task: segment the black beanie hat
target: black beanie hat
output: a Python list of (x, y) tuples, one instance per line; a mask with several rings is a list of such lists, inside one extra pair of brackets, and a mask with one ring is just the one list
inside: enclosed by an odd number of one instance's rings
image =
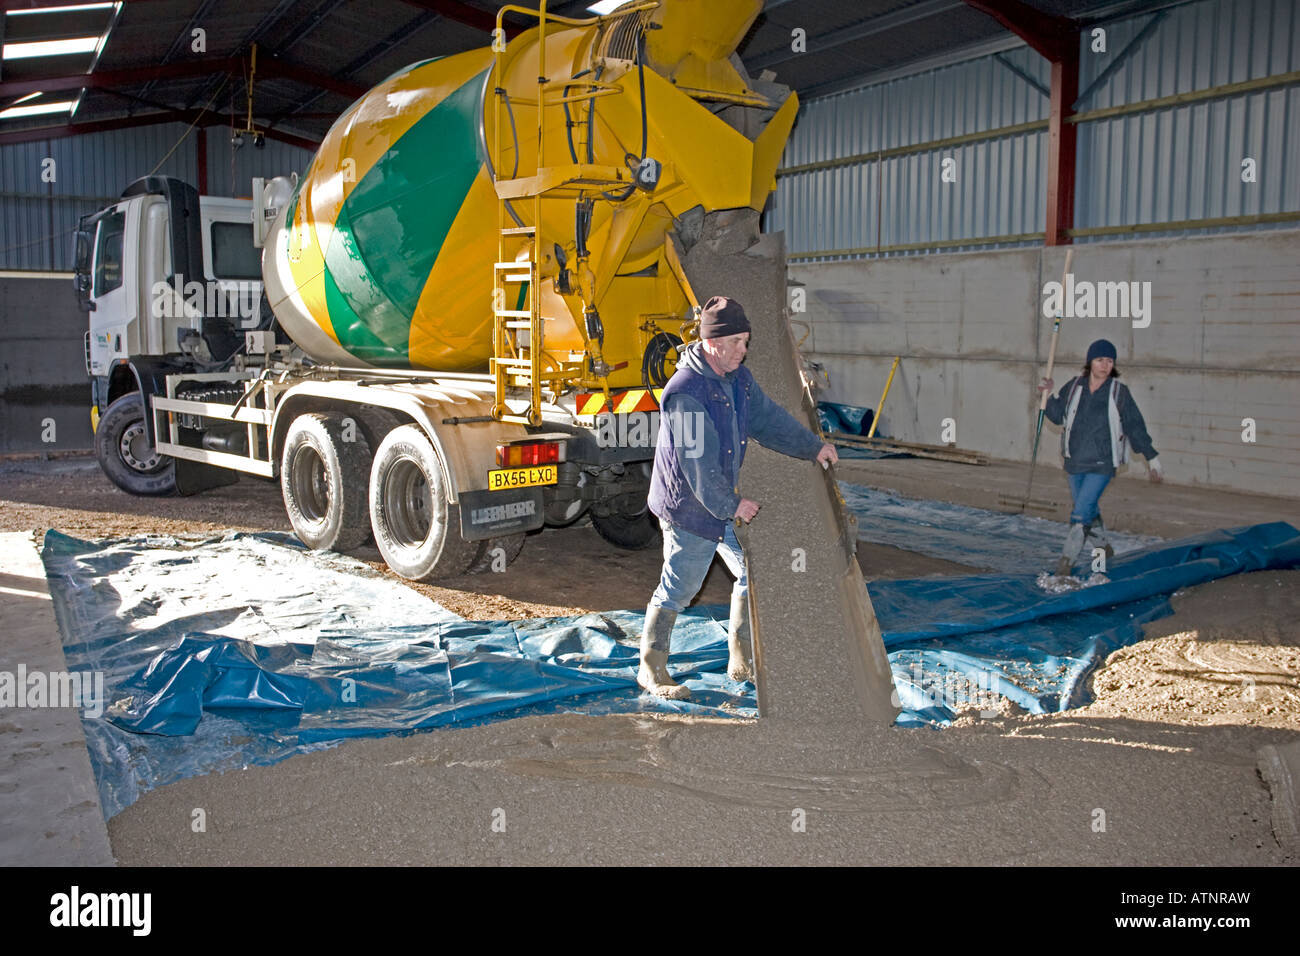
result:
[(719, 296), (713, 296), (706, 303), (702, 311), (700, 321), (700, 339), (713, 339), (741, 333), (751, 332), (751, 326), (740, 304), (734, 300)]
[(1090, 346), (1087, 353), (1085, 364), (1090, 363), (1095, 358), (1109, 358), (1114, 362), (1117, 358), (1117, 351), (1114, 345), (1109, 341), (1105, 339), (1099, 339)]

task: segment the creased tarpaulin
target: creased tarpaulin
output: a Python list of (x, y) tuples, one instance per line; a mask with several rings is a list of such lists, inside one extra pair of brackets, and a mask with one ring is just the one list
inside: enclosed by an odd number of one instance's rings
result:
[[(50, 532), (43, 553), (70, 667), (104, 672), (110, 708), (102, 718), (83, 720), (106, 817), (132, 804), (143, 791), (192, 775), (273, 762), (346, 739), (562, 711), (594, 714), (663, 711), (721, 716), (754, 716), (753, 689), (725, 679), (727, 607), (695, 608), (681, 614), (673, 638), (672, 672), (692, 689), (693, 700), (673, 703), (642, 695), (633, 683), (642, 612), (625, 611), (513, 622), (467, 622), (349, 558), (305, 551), (276, 536), (234, 534), (198, 542), (151, 538), (90, 544)], [(1087, 674), (1109, 651), (1138, 638), (1142, 622), (1169, 613), (1165, 594), (1227, 573), (1300, 564), (1296, 529), (1281, 523), (1198, 536), (1116, 560), (1113, 583), (1059, 596), (1045, 595), (1027, 576), (1003, 575), (874, 582), (869, 585), (894, 669), (905, 724), (949, 720), (981, 684), (1035, 713), (1084, 703)]]
[(691, 701), (665, 701), (642, 695), (634, 680), (643, 613), (618, 611), (567, 618), (471, 623), (350, 558), (305, 550), (286, 535), (229, 534), (195, 541), (153, 536), (92, 544), (50, 531), (42, 553), (70, 667), (103, 673), (109, 708), (101, 718), (83, 720), (106, 817), (132, 804), (143, 791), (193, 775), (279, 760), (356, 736), (374, 736), (549, 712), (620, 713), (652, 711), (742, 717), (757, 715), (752, 688), (725, 678), (727, 607), (699, 608), (682, 613), (675, 631), (671, 671), (692, 689)]
[[(833, 432), (856, 436), (865, 436), (870, 429), (874, 415), (870, 408), (820, 401), (817, 404), (817, 414), (823, 434), (828, 435)], [(845, 444), (836, 444), (837, 452), (841, 458), (871, 459), (909, 457), (914, 457), (906, 452), (876, 448), (866, 448)]]
[(899, 724), (950, 720), (963, 708), (987, 709), (988, 692), (1008, 699), (1032, 714), (1064, 710), (1087, 703), (1087, 678), (1111, 651), (1140, 639), (1142, 624), (1171, 613), (1167, 595), (1229, 574), (1300, 566), (1300, 532), (1287, 523), (1278, 522), (1200, 534), (1133, 552), (1111, 561), (1107, 583), (1053, 595), (1036, 586), (1034, 575), (987, 575), (872, 582), (868, 585), (889, 654), (903, 715)]
[[(1056, 521), (1022, 514), (1008, 514), (939, 501), (916, 499), (841, 481), (838, 485), (849, 509), (857, 516), (860, 539), (980, 568), (1002, 572), (1027, 572), (1055, 567), (1068, 526)], [(1112, 532), (1108, 536), (1117, 555), (1163, 540), (1157, 537)]]
[(869, 408), (822, 401), (817, 401), (817, 411), (819, 420), (824, 432), (839, 432), (850, 435), (859, 436), (867, 434), (873, 420), (873, 411)]

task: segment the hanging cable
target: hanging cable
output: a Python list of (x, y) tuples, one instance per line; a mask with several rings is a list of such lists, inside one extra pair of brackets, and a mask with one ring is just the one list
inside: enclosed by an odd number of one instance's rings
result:
[(682, 338), (672, 333), (660, 331), (653, 336), (648, 344), (643, 358), (642, 381), (647, 390), (665, 387), (671, 375), (666, 363), (670, 355), (676, 355), (678, 348), (682, 343)]

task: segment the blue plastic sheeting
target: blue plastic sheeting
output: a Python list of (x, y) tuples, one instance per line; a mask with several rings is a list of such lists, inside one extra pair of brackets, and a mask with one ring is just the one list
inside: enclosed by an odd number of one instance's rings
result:
[[(1068, 529), (1065, 524), (1032, 516), (1007, 514), (938, 501), (918, 500), (845, 482), (838, 483), (846, 503), (858, 518), (858, 538), (979, 568), (1014, 573), (1054, 568)], [(1117, 555), (1160, 541), (1159, 537), (1109, 533)]]
[(951, 720), (965, 705), (985, 709), (982, 700), (990, 691), (1033, 713), (1064, 710), (1086, 703), (1086, 679), (1111, 651), (1141, 638), (1141, 624), (1170, 614), (1167, 596), (1175, 591), (1234, 573), (1300, 566), (1300, 532), (1288, 524), (1279, 522), (1201, 534), (1131, 553), (1110, 562), (1109, 582), (1060, 594), (1047, 593), (1035, 583), (1035, 575), (986, 575), (871, 582), (868, 586), (892, 666), (900, 704), (907, 711), (900, 724)]
[(91, 544), (50, 531), (42, 554), (71, 669), (103, 672), (108, 706), (103, 717), (82, 719), (106, 817), (117, 814), (149, 789), (197, 774), (271, 763), (356, 736), (375, 736), (543, 713), (578, 711), (589, 714), (655, 711), (752, 718), (757, 712), (752, 685), (734, 683), (725, 677), (727, 607), (692, 609), (679, 617), (670, 671), (693, 691), (691, 701), (665, 701), (642, 695), (634, 680), (643, 613), (618, 611), (567, 618), (501, 622), (468, 622), (350, 558), (304, 550), (287, 536), (234, 534), (192, 542), (157, 537)]
[[(817, 402), (817, 410), (819, 421), (823, 434), (837, 432), (857, 436), (866, 435), (870, 430), (873, 419), (873, 412), (870, 408), (827, 402)], [(909, 453), (903, 452), (859, 447), (845, 444), (836, 444), (837, 452), (841, 458), (856, 459), (870, 459), (912, 457)]]
[[(682, 614), (674, 633), (671, 671), (692, 690), (692, 701), (663, 701), (641, 694), (633, 682), (643, 613), (626, 611), (512, 622), (468, 622), (348, 558), (304, 551), (281, 536), (235, 534), (194, 543), (152, 538), (91, 544), (49, 532), (43, 554), (70, 667), (103, 672), (109, 706), (103, 717), (82, 719), (106, 817), (121, 811), (148, 789), (198, 774), (272, 762), (349, 739), (555, 712), (602, 714), (654, 711), (745, 717), (756, 715), (752, 687), (725, 678), (727, 607), (694, 608)], [(1200, 535), (1118, 558), (1111, 564), (1111, 582), (1057, 596), (1043, 592), (1027, 574), (871, 582), (869, 586), (895, 675), (902, 725), (944, 723), (966, 708), (994, 710), (1002, 697), (1035, 714), (1086, 703), (1086, 678), (1110, 651), (1140, 638), (1140, 624), (1169, 613), (1169, 592), (1235, 572), (1300, 565), (1300, 534), (1288, 524), (1276, 523)]]
[(870, 429), (873, 419), (873, 411), (869, 408), (819, 401), (816, 406), (823, 432), (839, 432), (855, 436), (866, 435)]

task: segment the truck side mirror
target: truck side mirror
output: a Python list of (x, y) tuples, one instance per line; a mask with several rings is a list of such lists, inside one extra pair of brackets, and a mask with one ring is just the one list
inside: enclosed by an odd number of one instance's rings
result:
[(90, 273), (94, 234), (91, 230), (80, 229), (75, 233), (74, 256), (74, 287), (77, 296), (79, 309), (84, 312), (94, 311), (97, 307), (90, 299), (92, 280)]
[(95, 302), (90, 300), (91, 276), (83, 272), (76, 272), (73, 281), (77, 296), (79, 309), (84, 312), (95, 311), (97, 307)]
[(81, 273), (89, 273), (93, 246), (93, 232), (88, 230), (78, 230), (75, 234), (74, 259), (74, 271)]

